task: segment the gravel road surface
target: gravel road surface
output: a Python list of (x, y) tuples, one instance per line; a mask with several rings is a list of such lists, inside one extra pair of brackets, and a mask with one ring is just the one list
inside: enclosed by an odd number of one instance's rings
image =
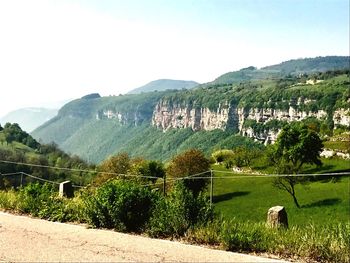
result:
[(0, 262), (283, 262), (276, 260), (270, 259), (235, 253), (216, 250), (164, 240), (154, 239), (104, 230), (88, 229), (81, 225), (77, 225), (58, 223), (0, 212)]

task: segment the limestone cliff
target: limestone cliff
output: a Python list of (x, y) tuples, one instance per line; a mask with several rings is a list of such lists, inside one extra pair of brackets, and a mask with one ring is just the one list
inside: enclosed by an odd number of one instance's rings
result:
[(128, 111), (124, 112), (116, 110), (106, 109), (105, 110), (101, 110), (96, 113), (96, 120), (100, 120), (105, 119), (113, 120), (117, 122), (122, 125), (127, 125), (127, 124), (131, 125), (136, 126), (140, 125), (142, 122), (146, 120), (146, 121), (150, 119), (150, 118), (149, 114), (142, 113), (142, 112), (137, 109), (130, 111)]
[(152, 125), (165, 131), (171, 128), (190, 128), (195, 131), (202, 130), (206, 130), (208, 131), (216, 129), (226, 130), (230, 124), (231, 119), (235, 119), (236, 115), (233, 108), (226, 102), (219, 104), (216, 110), (211, 110), (208, 108), (195, 108), (187, 106), (184, 107), (179, 104), (173, 104), (166, 101), (160, 101), (156, 106), (153, 113), (152, 121)]
[(266, 143), (273, 143), (277, 138), (280, 128), (278, 127), (269, 127), (267, 124), (272, 121), (276, 121), (281, 123), (285, 122), (300, 121), (309, 117), (314, 117), (320, 120), (324, 120), (328, 118), (332, 118), (335, 126), (342, 125), (348, 126), (350, 122), (350, 109), (339, 109), (334, 112), (333, 116), (329, 116), (325, 110), (307, 111), (300, 110), (301, 106), (312, 101), (307, 99), (300, 99), (296, 102), (290, 101), (288, 109), (258, 108), (246, 108), (233, 106), (226, 102), (219, 104), (215, 110), (204, 107), (193, 107), (184, 103), (173, 103), (161, 100), (156, 106), (153, 112), (152, 125), (164, 131), (174, 128), (190, 128), (195, 131), (204, 130), (208, 131), (216, 129), (227, 130), (231, 130), (239, 131), (241, 135), (253, 138)]

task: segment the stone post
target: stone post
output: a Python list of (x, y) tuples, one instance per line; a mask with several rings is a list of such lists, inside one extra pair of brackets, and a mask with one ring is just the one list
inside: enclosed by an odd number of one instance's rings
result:
[(288, 220), (286, 211), (284, 207), (282, 206), (274, 206), (269, 209), (267, 215), (267, 224), (272, 227), (280, 227), (280, 226), (288, 228)]
[(72, 184), (70, 181), (65, 181), (61, 183), (60, 182), (59, 189), (59, 196), (62, 197), (64, 196), (69, 198), (74, 196), (74, 194)]

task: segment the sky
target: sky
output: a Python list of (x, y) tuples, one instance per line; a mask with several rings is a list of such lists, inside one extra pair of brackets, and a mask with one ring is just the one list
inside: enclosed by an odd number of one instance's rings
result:
[(104, 96), (121, 94), (154, 80), (163, 78), (193, 80), (201, 83), (208, 82), (225, 73), (249, 66), (263, 67), (291, 59), (331, 55), (349, 55), (349, 0), (170, 0), (50, 0), (44, 1), (36, 0), (12, 1), (0, 0), (0, 116), (23, 107), (56, 107), (60, 102), (81, 97), (87, 94), (97, 92)]

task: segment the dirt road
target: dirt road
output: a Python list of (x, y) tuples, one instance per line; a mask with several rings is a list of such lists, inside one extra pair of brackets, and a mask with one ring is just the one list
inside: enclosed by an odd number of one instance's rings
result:
[(216, 250), (164, 240), (160, 240), (103, 230), (87, 229), (84, 226), (58, 223), (38, 219), (34, 219), (23, 216), (18, 216), (0, 212), (0, 261), (9, 262), (44, 262), (128, 262), (237, 262), (281, 262), (281, 261), (228, 252)]

